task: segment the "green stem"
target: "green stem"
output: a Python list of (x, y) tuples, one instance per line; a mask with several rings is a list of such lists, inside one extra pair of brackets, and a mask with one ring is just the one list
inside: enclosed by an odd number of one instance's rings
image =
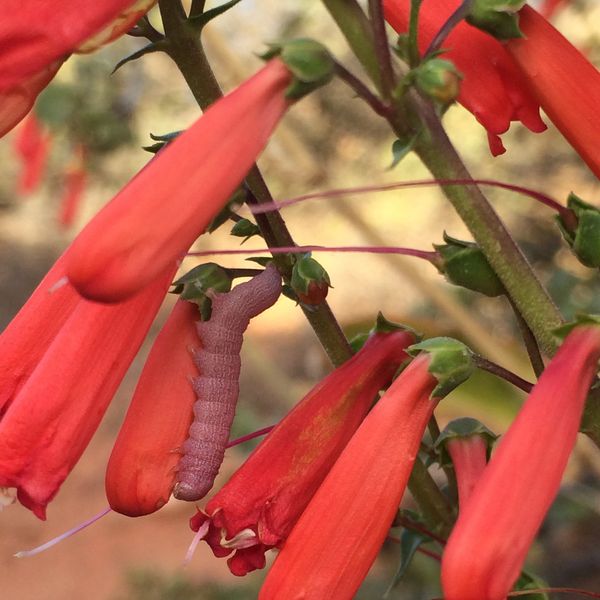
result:
[[(444, 192), (466, 225), (505, 287), (517, 309), (533, 333), (543, 351), (550, 356), (557, 350), (557, 343), (551, 331), (563, 322), (562, 316), (543, 287), (523, 254), (486, 198), (476, 186), (443, 185)], [(471, 177), (447, 136), (439, 119), (431, 107), (420, 101), (419, 111), (424, 128), (415, 145), (415, 151), (436, 179)]]
[(429, 527), (446, 539), (450, 533), (454, 519), (451, 507), (433, 479), (431, 475), (421, 460), (417, 456), (408, 484), (409, 489), (418, 504)]
[[(167, 52), (181, 72), (200, 107), (204, 110), (223, 95), (222, 91), (216, 79), (204, 52), (198, 32), (188, 22), (180, 0), (159, 0), (159, 6), (168, 44)], [(342, 365), (352, 354), (350, 347), (328, 304), (323, 302), (312, 310), (302, 309), (305, 315), (334, 366)], [(278, 212), (270, 212), (263, 215), (257, 215), (257, 223), (269, 246), (291, 246), (295, 245), (282, 217)], [(272, 202), (272, 197), (258, 168), (254, 166), (247, 175), (246, 182), (251, 192), (251, 201), (258, 203)], [(281, 255), (275, 258), (278, 267), (285, 280), (289, 281), (293, 265), (291, 256)]]
[(408, 54), (409, 66), (414, 69), (421, 61), (418, 45), (418, 28), (419, 12), (422, 0), (411, 0), (411, 6), (409, 22), (408, 41)]
[(372, 28), (368, 18), (356, 0), (322, 0), (323, 4), (329, 12), (344, 35), (352, 51), (358, 59), (378, 90), (382, 92), (382, 85), (378, 60)]

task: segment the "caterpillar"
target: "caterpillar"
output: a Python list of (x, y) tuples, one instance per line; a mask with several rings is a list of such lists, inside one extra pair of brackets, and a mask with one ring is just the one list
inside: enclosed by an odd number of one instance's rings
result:
[(194, 405), (194, 421), (190, 427), (188, 437), (182, 446), (182, 455), (178, 466), (177, 481), (173, 493), (176, 498), (194, 502), (205, 496), (212, 487), (223, 459), (239, 393), (240, 356), (243, 334), (252, 318), (273, 305), (279, 296), (281, 289), (281, 279), (275, 267), (271, 262), (262, 273), (251, 280), (237, 286), (229, 293), (212, 295), (212, 310), (210, 319), (197, 324), (201, 345), (194, 357), (200, 375), (193, 379), (193, 386), (198, 398)]

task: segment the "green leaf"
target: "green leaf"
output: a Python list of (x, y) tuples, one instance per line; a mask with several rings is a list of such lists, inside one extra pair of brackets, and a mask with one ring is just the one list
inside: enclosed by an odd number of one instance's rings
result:
[(124, 65), (130, 62), (138, 59), (148, 54), (160, 51), (166, 51), (168, 44), (167, 40), (163, 39), (158, 41), (150, 43), (119, 61), (112, 70), (111, 75), (121, 68)]

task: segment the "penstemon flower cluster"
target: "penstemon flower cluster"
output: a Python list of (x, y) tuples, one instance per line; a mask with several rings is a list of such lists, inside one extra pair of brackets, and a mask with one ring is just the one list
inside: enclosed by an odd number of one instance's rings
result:
[[(395, 527), (412, 536), (392, 585), (397, 586), (418, 550), (437, 560), (441, 593), (446, 600), (500, 600), (526, 589), (543, 598), (548, 590), (525, 570), (528, 553), (557, 494), (580, 430), (600, 448), (597, 372), (600, 358), (600, 317), (582, 314), (568, 324), (481, 189), (490, 185), (521, 192), (553, 210), (566, 247), (597, 278), (600, 265), (600, 207), (573, 192), (565, 203), (508, 182), (472, 178), (441, 124), (452, 103), (461, 103), (485, 130), (492, 156), (519, 151), (504, 146), (500, 136), (518, 121), (533, 135), (553, 124), (589, 168), (589, 178), (600, 178), (600, 72), (548, 20), (562, 3), (529, 4), (523, 0), (383, 0), (322, 2), (360, 63), (349, 70), (322, 43), (308, 38), (282, 39), (268, 44), (263, 67), (223, 96), (203, 50), (200, 34), (210, 21), (241, 10), (239, 0), (207, 8), (203, 1), (148, 0), (66, 3), (6, 0), (0, 8), (0, 135), (17, 128), (12, 149), (23, 166), (15, 194), (31, 194), (41, 183), (54, 136), (33, 105), (72, 53), (87, 53), (126, 34), (147, 38), (148, 45), (117, 63), (116, 68), (155, 52), (166, 52), (181, 72), (203, 112), (188, 129), (157, 138), (153, 158), (84, 226), (0, 336), (0, 488), (4, 505), (15, 499), (43, 521), (49, 506), (88, 445), (168, 293), (179, 296), (146, 361), (107, 465), (104, 489), (111, 511), (138, 518), (160, 510), (171, 501), (189, 501), (192, 548), (203, 541), (236, 577), (269, 566), (259, 599), (353, 599)], [(335, 282), (310, 252), (328, 247), (296, 245), (279, 211), (310, 196), (274, 203), (256, 161), (289, 109), (336, 77), (391, 129), (395, 163), (413, 151), (432, 174), (432, 181), (406, 182), (398, 186), (438, 184), (468, 229), (473, 240), (461, 241), (446, 234), (431, 252), (403, 247), (402, 231), (397, 232), (397, 246), (370, 249), (427, 259), (453, 285), (508, 302), (520, 323), (536, 382), (530, 383), (471, 350), (462, 340), (420, 333), (377, 314), (373, 328), (349, 342), (326, 301)], [(299, 305), (331, 361), (333, 369), (275, 425), (255, 433), (265, 438), (224, 484), (214, 484), (228, 441), (239, 388), (242, 336), (250, 320), (279, 301), (280, 292)], [(479, 369), (490, 371), (528, 393), (515, 419), (500, 437), (468, 415), (439, 430), (436, 410)], [(252, 268), (236, 269), (199, 259), (188, 271), (181, 266), (197, 239), (229, 222), (234, 238), (262, 237), (265, 249)], [(72, 225), (87, 176), (91, 138), (73, 144), (65, 169), (60, 224)], [(414, 511), (400, 509), (409, 488)], [(536, 218), (547, 219), (548, 211), (536, 206)]]

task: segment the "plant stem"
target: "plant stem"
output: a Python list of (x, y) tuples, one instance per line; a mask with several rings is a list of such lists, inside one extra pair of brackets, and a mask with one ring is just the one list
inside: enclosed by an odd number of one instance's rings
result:
[(417, 456), (408, 484), (409, 489), (418, 504), (429, 527), (444, 538), (448, 537), (454, 520), (451, 507), (422, 461)]
[[(526, 259), (485, 197), (476, 185), (460, 186), (443, 185), (442, 189), (479, 245), (545, 353), (551, 356), (557, 350), (557, 344), (551, 331), (563, 322), (562, 317), (536, 276)], [(468, 171), (447, 136), (433, 106), (414, 93), (408, 93), (399, 101), (395, 117), (388, 119), (396, 135), (403, 140), (419, 133), (414, 149), (425, 165), (436, 179), (472, 179)], [(356, 4), (353, 0), (322, 0), (328, 9), (375, 84), (380, 89), (378, 71), (370, 66), (378, 60), (371, 31), (364, 31), (364, 21), (366, 17), (358, 5), (344, 14), (342, 8)]]
[(507, 297), (512, 308), (528, 354), (531, 366), (537, 378), (540, 377), (545, 368), (544, 362), (534, 335), (533, 334), (527, 323), (523, 318), (518, 309), (510, 297)]
[(408, 58), (410, 68), (415, 68), (421, 60), (418, 45), (418, 28), (419, 12), (422, 0), (411, 0), (411, 5), (409, 21), (408, 42)]
[(501, 378), (527, 393), (530, 393), (534, 385), (523, 379), (514, 373), (495, 363), (479, 355), (473, 355), (473, 363), (479, 368), (495, 375)]
[(369, 0), (369, 12), (373, 34), (375, 49), (377, 55), (380, 75), (382, 97), (388, 102), (391, 98), (392, 92), (395, 85), (395, 79), (391, 59), (382, 4), (381, 0)]
[[(169, 42), (167, 52), (181, 72), (200, 107), (204, 110), (223, 95), (222, 91), (207, 60), (198, 33), (188, 22), (180, 0), (159, 0), (159, 7), (165, 31), (165, 35)], [(312, 310), (301, 308), (330, 359), (336, 367), (352, 356), (350, 347), (328, 304), (324, 301)], [(257, 223), (269, 246), (293, 246), (294, 242), (279, 212), (271, 212), (257, 217)], [(247, 175), (246, 182), (251, 192), (249, 201), (255, 203), (272, 202), (272, 197), (258, 168), (254, 166)], [(292, 258), (283, 256), (275, 260), (282, 275), (288, 282), (291, 275), (292, 265)]]
[(432, 40), (424, 55), (425, 57), (429, 56), (440, 48), (447, 37), (454, 27), (464, 19), (469, 13), (473, 4), (473, 0), (463, 0), (454, 12), (449, 16), (447, 20)]

